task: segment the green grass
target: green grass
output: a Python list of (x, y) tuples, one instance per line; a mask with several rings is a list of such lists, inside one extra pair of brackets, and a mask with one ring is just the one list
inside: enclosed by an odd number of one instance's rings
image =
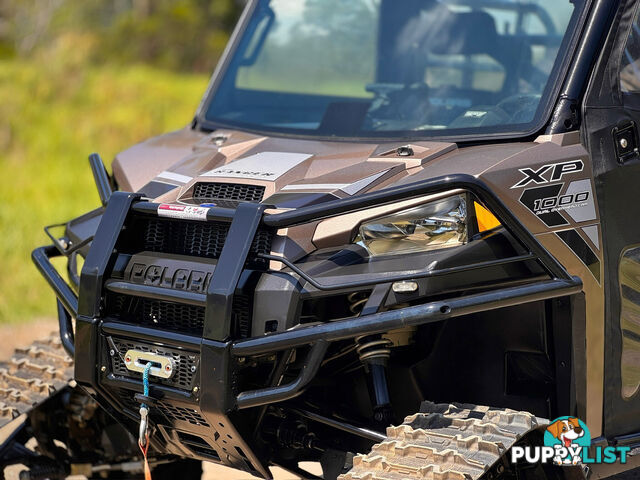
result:
[(87, 159), (91, 152), (98, 152), (108, 164), (117, 152), (149, 137), (181, 127), (189, 123), (207, 84), (206, 76), (177, 74), (141, 66), (119, 67), (84, 67), (58, 63), (55, 59), (46, 59), (42, 62), (0, 61), (0, 267), (0, 323), (21, 322), (55, 314), (55, 304), (53, 295), (30, 261), (31, 249), (48, 242), (41, 228), (45, 225), (66, 221), (98, 206), (99, 202)]

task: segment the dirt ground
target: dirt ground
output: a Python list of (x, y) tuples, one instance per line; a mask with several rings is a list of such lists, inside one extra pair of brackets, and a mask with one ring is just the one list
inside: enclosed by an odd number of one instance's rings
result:
[(34, 340), (41, 337), (45, 337), (57, 329), (57, 323), (52, 319), (44, 319), (24, 324), (19, 323), (7, 325), (0, 325), (0, 360), (5, 360), (9, 358), (15, 348), (27, 346)]
[[(201, 480), (254, 480), (256, 477), (224, 467), (208, 463), (204, 464), (204, 474)], [(272, 468), (272, 472), (274, 475), (274, 480), (299, 480), (299, 477), (295, 477), (279, 468)], [(19, 472), (25, 468), (21, 466), (16, 466), (12, 467), (9, 467), (6, 472), (6, 480), (19, 480)], [(86, 480), (86, 477), (68, 477), (68, 480)]]
[[(44, 319), (33, 323), (23, 324), (0, 325), (0, 360), (4, 360), (9, 358), (16, 347), (27, 346), (34, 340), (40, 337), (44, 337), (56, 330), (57, 325), (54, 319)], [(256, 478), (248, 474), (214, 464), (206, 463), (204, 467), (205, 474), (203, 476), (203, 480), (248, 480)], [(279, 468), (274, 468), (272, 471), (275, 480), (299, 480), (299, 478)], [(22, 467), (17, 466), (7, 471), (7, 475), (6, 480), (18, 480), (18, 474)], [(309, 470), (316, 474), (321, 474), (317, 467), (310, 466)]]

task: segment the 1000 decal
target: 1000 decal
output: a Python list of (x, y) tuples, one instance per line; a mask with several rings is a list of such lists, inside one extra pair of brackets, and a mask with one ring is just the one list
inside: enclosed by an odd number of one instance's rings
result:
[(568, 194), (537, 199), (534, 199), (533, 206), (534, 204), (534, 210), (537, 215), (548, 213), (553, 211), (564, 210), (570, 208), (577, 208), (589, 200), (590, 196), (590, 192), (586, 191), (575, 194)]

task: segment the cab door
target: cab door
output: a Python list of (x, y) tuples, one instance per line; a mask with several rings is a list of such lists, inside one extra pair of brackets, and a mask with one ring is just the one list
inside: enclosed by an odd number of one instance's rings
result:
[(611, 31), (589, 83), (582, 111), (583, 117), (582, 130), (583, 138), (592, 158), (601, 221), (600, 238), (604, 255), (605, 318), (604, 322), (605, 364), (603, 380), (604, 386), (604, 435), (609, 439), (631, 434), (632, 443), (640, 440), (640, 350), (640, 159), (638, 137), (638, 127), (640, 123), (640, 0), (623, 0)]

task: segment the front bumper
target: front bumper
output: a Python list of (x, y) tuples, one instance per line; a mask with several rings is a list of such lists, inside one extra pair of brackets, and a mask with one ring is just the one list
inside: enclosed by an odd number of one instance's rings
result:
[[(119, 192), (113, 195), (103, 215), (83, 267), (78, 297), (52, 266), (49, 259), (64, 252), (52, 246), (39, 248), (32, 253), (34, 261), (58, 296), (61, 333), (66, 348), (75, 355), (75, 379), (106, 408), (132, 428), (137, 419), (136, 404), (131, 392), (142, 392), (141, 382), (118, 374), (116, 366), (119, 348), (116, 342), (133, 342), (146, 348), (157, 348), (190, 366), (178, 383), (160, 383), (152, 389), (163, 419), (155, 419), (160, 434), (157, 448), (164, 452), (216, 461), (267, 477), (267, 466), (247, 436), (237, 414), (239, 410), (282, 402), (300, 395), (317, 373), (329, 344), (367, 334), (381, 333), (407, 326), (417, 326), (483, 311), (579, 293), (582, 286), (580, 279), (572, 276), (550, 255), (486, 186), (474, 177), (460, 175), (440, 178), (277, 214), (264, 214), (266, 205), (243, 203), (235, 210), (211, 208), (205, 221), (229, 224), (225, 240), (205, 291), (176, 291), (158, 286), (134, 284), (111, 278), (118, 265), (122, 238), (132, 215), (153, 217), (157, 215), (157, 204), (142, 201), (139, 195)], [(380, 278), (330, 284), (312, 276), (287, 259), (256, 250), (254, 240), (259, 230), (283, 228), (414, 197), (445, 192), (457, 189), (468, 191), (490, 209), (513, 238), (522, 246), (524, 253), (478, 263), (407, 274), (390, 274)], [(233, 313), (234, 298), (242, 279), (253, 272), (266, 272), (266, 261), (277, 261), (287, 266), (280, 273), (322, 291), (337, 291), (377, 286), (397, 281), (450, 276), (471, 271), (481, 271), (503, 265), (536, 262), (545, 274), (515, 285), (342, 320), (310, 325), (270, 334), (239, 339)], [(201, 335), (165, 330), (112, 318), (105, 309), (105, 296), (116, 293), (157, 301), (181, 302), (205, 309)], [(304, 347), (308, 353), (296, 379), (283, 385), (265, 385), (261, 388), (245, 390), (238, 383), (237, 375), (240, 362), (246, 359)], [(76, 319), (75, 340), (69, 316)]]

